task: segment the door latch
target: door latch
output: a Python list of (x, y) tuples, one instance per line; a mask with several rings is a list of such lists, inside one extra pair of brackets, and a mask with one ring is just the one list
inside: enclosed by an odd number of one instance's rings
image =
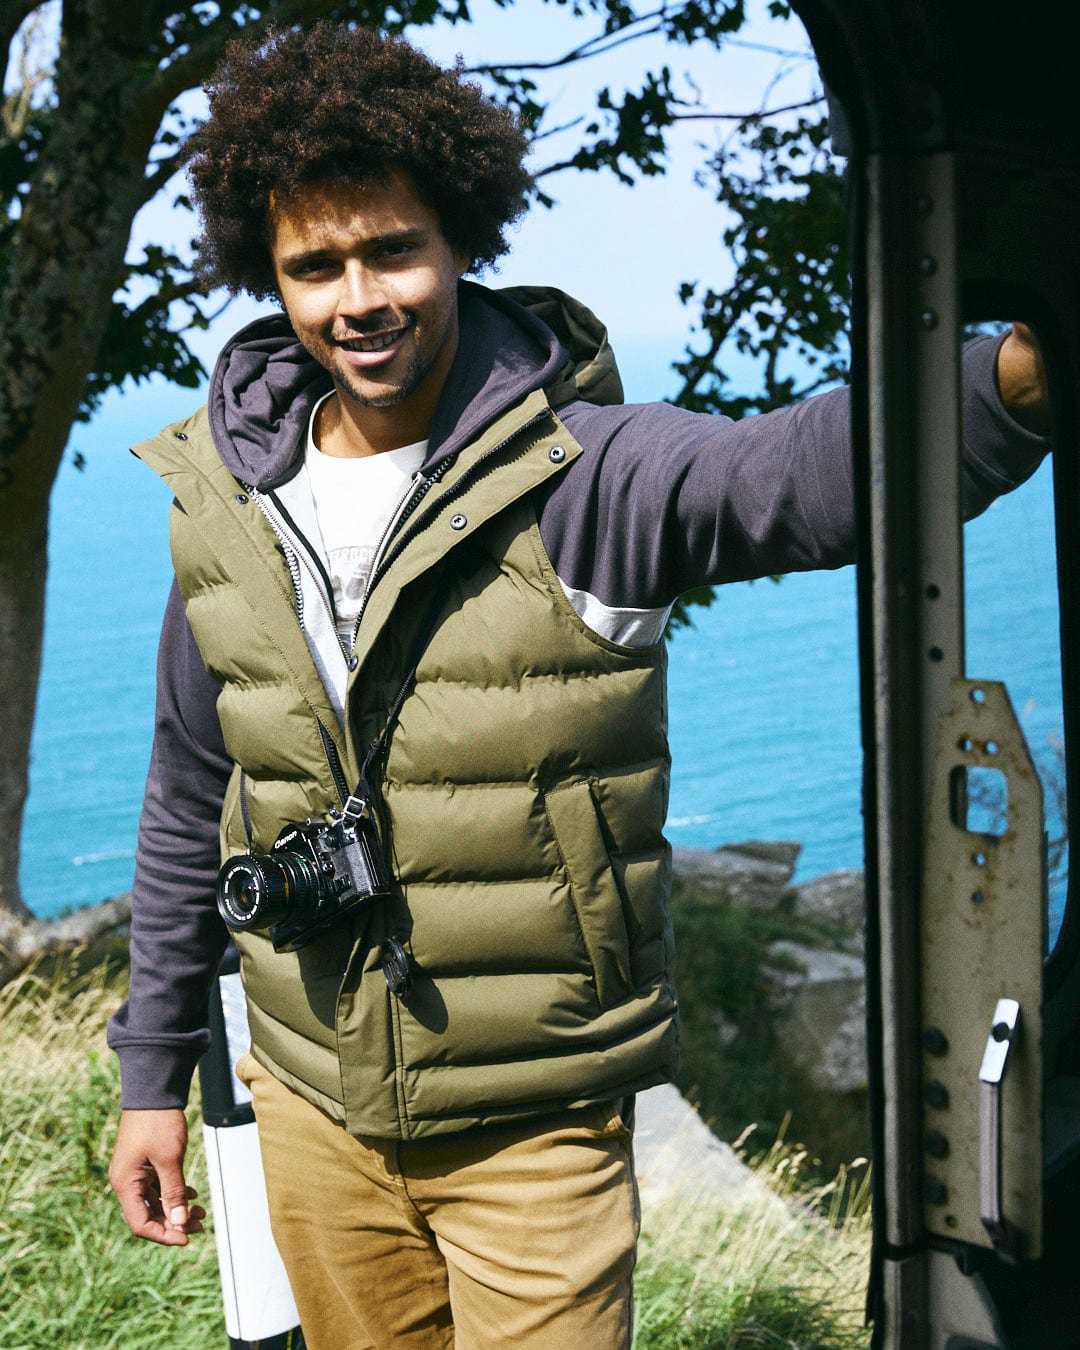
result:
[(997, 1002), (979, 1073), (980, 1155), (980, 1217), (996, 1251), (1005, 1259), (1015, 1261), (1020, 1256), (1021, 1232), (1003, 1215), (1002, 1194), (1002, 1095), (1004, 1078), (1011, 1048), (1019, 1030), (1021, 1009), (1018, 1001), (1001, 997)]

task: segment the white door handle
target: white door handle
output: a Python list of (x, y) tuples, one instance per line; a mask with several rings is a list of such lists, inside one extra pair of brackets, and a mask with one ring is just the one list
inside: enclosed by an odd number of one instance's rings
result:
[(982, 1222), (995, 1248), (1002, 1257), (1015, 1261), (1020, 1253), (1021, 1233), (1004, 1217), (1002, 1201), (1002, 1150), (1001, 1097), (1010, 1048), (1018, 1032), (1021, 1012), (1019, 1001), (1001, 997), (997, 1003), (979, 1074), (980, 1148), (980, 1213)]

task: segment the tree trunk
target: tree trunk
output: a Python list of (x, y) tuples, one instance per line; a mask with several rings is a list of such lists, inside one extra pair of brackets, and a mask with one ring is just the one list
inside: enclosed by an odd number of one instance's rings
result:
[(110, 49), (108, 34), (84, 31), (65, 46), (57, 72), (58, 115), (42, 154), (0, 277), (0, 691), (0, 913), (28, 916), (18, 883), (20, 833), (28, 783), (28, 760), (43, 633), (49, 495), (90, 373), (94, 368), (135, 215), (146, 194), (145, 164), (157, 125), (131, 113), (138, 83), (146, 74), (136, 60)]
[[(20, 833), (27, 791), (29, 744), (35, 706), (43, 627), (49, 496), (92, 370), (116, 370), (115, 362), (102, 363), (100, 351), (114, 294), (126, 275), (124, 260), (136, 211), (156, 192), (175, 151), (149, 156), (172, 100), (206, 77), (231, 37), (254, 29), (225, 7), (217, 18), (194, 26), (191, 46), (173, 40), (173, 19), (190, 19), (190, 9), (144, 0), (64, 0), (54, 86), (56, 103), (43, 121), (44, 139), (25, 163), (30, 187), (7, 216), (0, 280), (0, 950), (8, 933), (24, 927), (28, 914), (18, 883)], [(271, 0), (267, 16), (285, 25), (310, 19), (325, 8), (315, 0)], [(0, 0), (0, 56), (6, 55), (13, 32), (34, 3)]]
[(30, 519), (20, 537), (11, 538), (9, 521), (0, 540), (0, 690), (0, 744), (3, 748), (0, 758), (0, 907), (24, 919), (31, 915), (23, 900), (18, 879), (22, 817), (28, 788), (28, 763), (41, 653), (46, 565), (46, 521)]

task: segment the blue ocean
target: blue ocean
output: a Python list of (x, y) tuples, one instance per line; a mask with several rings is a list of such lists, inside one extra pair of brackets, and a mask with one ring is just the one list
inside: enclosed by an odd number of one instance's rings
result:
[[(152, 732), (155, 653), (159, 623), (171, 576), (167, 542), (168, 491), (153, 473), (128, 453), (129, 445), (192, 409), (199, 396), (162, 385), (110, 397), (93, 422), (76, 430), (72, 446), (87, 462), (79, 472), (68, 455), (53, 495), (44, 662), (32, 751), (31, 787), (23, 838), (23, 884), (27, 900), (42, 917), (94, 903), (131, 885), (138, 815)], [(674, 844), (709, 848), (745, 840), (794, 840), (803, 844), (796, 880), (863, 864), (854, 568), (725, 587), (711, 608), (695, 610), (694, 627), (677, 633), (669, 643), (672, 785), (667, 834)], [(1057, 663), (1057, 603), (1052, 564), (1053, 515), (1050, 474), (1045, 465), (1036, 478), (967, 527), (968, 671), (977, 677), (1006, 679), (1036, 757), (1053, 777), (1061, 717), (1060, 676)]]

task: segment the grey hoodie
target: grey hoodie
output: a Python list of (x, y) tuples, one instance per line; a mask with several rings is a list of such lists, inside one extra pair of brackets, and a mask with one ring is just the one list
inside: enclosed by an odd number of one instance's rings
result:
[[(531, 288), (503, 293), (462, 282), (459, 347), (431, 428), (424, 473), (429, 474), (527, 393), (543, 388), (585, 453), (535, 495), (540, 535), (564, 590), (586, 623), (605, 638), (635, 646), (659, 641), (673, 600), (692, 587), (852, 562), (855, 537), (848, 390), (820, 395), (792, 408), (735, 423), (662, 404), (625, 405), (603, 328), (587, 310), (557, 292)], [(228, 937), (214, 903), (220, 811), (231, 767), (215, 712), (219, 687), (206, 672), (174, 584), (166, 609), (159, 652), (155, 735), (139, 833), (133, 894), (130, 996), (109, 1023), (109, 1042), (120, 1056), (124, 1108), (169, 1108), (185, 1104), (195, 1063), (208, 1045), (207, 992)], [(208, 407), (216, 448), (238, 483), (272, 494), (299, 472), (311, 408), (330, 387), (329, 376), (302, 349), (283, 315), (274, 315), (245, 327), (224, 349), (214, 370)], [(999, 400), (994, 373), (998, 339), (978, 339), (964, 353), (964, 495), (969, 516), (1031, 475), (1047, 445), (1015, 424)]]

